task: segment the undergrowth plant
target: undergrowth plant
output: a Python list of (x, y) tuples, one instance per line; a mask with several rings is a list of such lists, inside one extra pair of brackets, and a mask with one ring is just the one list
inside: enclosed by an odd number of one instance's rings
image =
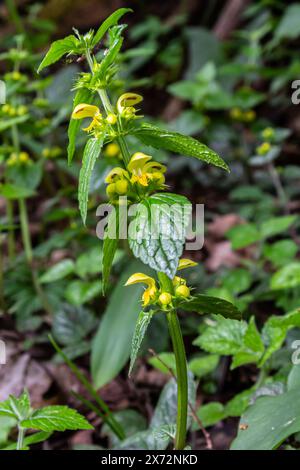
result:
[[(39, 66), (39, 72), (64, 56), (76, 57), (79, 62), (86, 62), (89, 70), (79, 74), (75, 84), (74, 107), (69, 126), (68, 161), (71, 165), (75, 150), (76, 138), (79, 132), (82, 119), (90, 119), (84, 130), (88, 137), (83, 153), (78, 192), (79, 207), (84, 224), (87, 219), (89, 186), (94, 166), (105, 145), (118, 146), (121, 154), (121, 163), (107, 174), (105, 178), (107, 195), (110, 207), (114, 209), (109, 216), (103, 244), (103, 291), (107, 289), (112, 263), (118, 246), (120, 229), (124, 224), (124, 207), (131, 218), (128, 242), (133, 255), (156, 272), (156, 277), (139, 272), (132, 275), (126, 282), (126, 287), (140, 282), (146, 285), (142, 298), (142, 309), (138, 316), (132, 343), (130, 373), (133, 367), (140, 345), (153, 316), (161, 312), (166, 315), (176, 361), (177, 399), (177, 418), (175, 442), (175, 449), (184, 449), (186, 444), (188, 405), (188, 377), (185, 350), (177, 310), (205, 313), (213, 313), (236, 319), (240, 316), (239, 310), (228, 301), (192, 292), (185, 279), (177, 275), (176, 271), (195, 266), (195, 262), (181, 258), (192, 207), (187, 198), (181, 195), (168, 192), (165, 175), (167, 168), (144, 151), (146, 146), (193, 157), (228, 171), (226, 163), (212, 150), (195, 139), (145, 122), (139, 111), (143, 97), (137, 93), (128, 90), (120, 96), (111, 98), (116, 87), (117, 74), (121, 66), (119, 54), (123, 41), (123, 35), (126, 25), (118, 25), (120, 18), (131, 10), (122, 7), (103, 22), (97, 31), (92, 30), (83, 36), (75, 29), (74, 34), (54, 42)], [(116, 234), (112, 237), (111, 226), (116, 226)], [(102, 46), (105, 35), (107, 35), (106, 47)], [(154, 217), (155, 210), (159, 212), (159, 217)], [(122, 305), (118, 314), (122, 316)]]

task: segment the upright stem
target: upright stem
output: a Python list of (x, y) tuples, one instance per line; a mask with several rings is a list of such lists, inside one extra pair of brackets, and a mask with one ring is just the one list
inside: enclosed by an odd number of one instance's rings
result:
[[(176, 310), (170, 310), (167, 314), (168, 325), (174, 351), (176, 364), (177, 388), (177, 423), (176, 428), (175, 449), (180, 450), (184, 449), (186, 441), (188, 402), (188, 386), (187, 367), (185, 349), (180, 325)], [(173, 292), (173, 285), (171, 280), (163, 273), (158, 273), (160, 284), (163, 290), (172, 294)]]
[[(177, 420), (175, 444), (175, 449), (180, 450), (184, 449), (186, 440), (187, 424), (188, 396), (188, 390), (187, 369), (185, 349), (179, 321), (176, 310), (171, 310), (167, 315), (168, 324), (176, 361), (177, 389)], [(130, 160), (130, 155), (125, 138), (122, 134), (122, 125), (121, 120), (118, 120), (118, 134), (117, 141), (119, 145), (126, 168)], [(106, 113), (110, 113), (115, 112), (105, 89), (99, 89), (98, 93)], [(174, 289), (172, 281), (162, 272), (158, 273), (159, 280), (163, 290), (172, 294)], [(92, 74), (93, 72), (93, 60), (89, 50), (86, 50), (86, 56)]]
[(23, 443), (24, 441), (24, 437), (25, 429), (20, 426), (18, 426), (18, 437), (16, 450), (22, 450), (24, 445)]
[(9, 261), (11, 264), (15, 256), (15, 235), (13, 225), (14, 221), (13, 208), (13, 201), (8, 199), (7, 198), (6, 205), (7, 220), (9, 227), (10, 225), (8, 232), (8, 255)]

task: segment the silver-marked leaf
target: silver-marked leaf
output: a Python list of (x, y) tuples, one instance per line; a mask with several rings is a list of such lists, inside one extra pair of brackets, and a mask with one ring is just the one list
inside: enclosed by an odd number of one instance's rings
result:
[(183, 196), (170, 193), (157, 193), (147, 198), (136, 206), (134, 218), (129, 227), (129, 243), (134, 255), (152, 268), (157, 271), (163, 272), (172, 279), (175, 275), (178, 265), (179, 259), (182, 253), (188, 224), (191, 214), (191, 203)]
[[(68, 131), (68, 139), (69, 139), (67, 151), (68, 155), (68, 164), (71, 164), (75, 151), (75, 145), (76, 137), (81, 125), (81, 120), (76, 120), (71, 118), (69, 122)], [(78, 104), (83, 103), (89, 104), (92, 100), (94, 94), (89, 90), (85, 88), (79, 88), (76, 93), (73, 102), (73, 108), (75, 108)]]
[(132, 9), (128, 8), (119, 8), (119, 9), (115, 11), (101, 24), (96, 33), (93, 39), (92, 45), (95, 46), (101, 40), (108, 30), (111, 27), (117, 24), (120, 18), (125, 14), (133, 11)]
[(167, 130), (159, 128), (148, 123), (144, 123), (139, 127), (133, 130), (133, 134), (141, 141), (145, 144), (159, 149), (165, 149), (177, 153), (197, 158), (209, 164), (211, 164), (229, 171), (227, 164), (223, 160), (216, 152), (206, 146), (206, 145), (191, 137)]
[(65, 406), (48, 406), (35, 411), (30, 418), (22, 421), (21, 426), (25, 428), (35, 429), (47, 432), (58, 431), (85, 429), (93, 429), (86, 419), (75, 410)]
[(89, 190), (90, 180), (95, 163), (100, 154), (102, 148), (105, 135), (102, 135), (101, 138), (92, 138), (87, 141), (84, 151), (81, 170), (80, 169), (79, 182), (78, 197), (79, 203), (79, 207), (82, 219), (85, 225), (87, 213), (88, 196)]
[(129, 373), (129, 377), (130, 376), (139, 350), (143, 339), (150, 323), (153, 315), (153, 311), (144, 312), (146, 311), (141, 311), (138, 317), (135, 328), (134, 334), (132, 339), (131, 354)]
[(44, 58), (38, 68), (37, 73), (38, 73), (44, 68), (58, 61), (62, 56), (71, 52), (75, 50), (78, 43), (78, 39), (73, 35), (70, 35), (64, 38), (53, 42), (50, 47)]

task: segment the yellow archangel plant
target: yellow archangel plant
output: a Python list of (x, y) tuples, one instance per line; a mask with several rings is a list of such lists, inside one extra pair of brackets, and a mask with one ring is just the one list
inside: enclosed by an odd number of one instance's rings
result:
[[(55, 62), (64, 55), (85, 57), (90, 71), (81, 74), (75, 86), (74, 108), (69, 125), (68, 161), (71, 162), (75, 152), (75, 141), (80, 128), (79, 120), (90, 119), (88, 126), (83, 129), (89, 135), (83, 153), (78, 192), (79, 206), (83, 221), (86, 222), (90, 181), (95, 162), (101, 154), (120, 158), (120, 165), (112, 169), (105, 178), (106, 192), (110, 203), (117, 205), (119, 196), (128, 196), (128, 204), (136, 202), (147, 207), (147, 217), (142, 220), (140, 211), (136, 211), (135, 220), (136, 237), (129, 237), (128, 242), (133, 254), (157, 273), (157, 281), (154, 277), (141, 273), (135, 273), (128, 279), (126, 286), (141, 283), (147, 285), (142, 295), (142, 311), (139, 315), (132, 343), (130, 372), (140, 345), (153, 313), (162, 312), (166, 315), (176, 361), (177, 399), (178, 403), (177, 410), (175, 449), (184, 449), (186, 444), (188, 397), (187, 363), (177, 309), (201, 313), (219, 313), (234, 318), (239, 316), (237, 309), (228, 302), (201, 294), (192, 293), (185, 280), (175, 274), (179, 270), (197, 265), (188, 259), (181, 259), (188, 220), (186, 213), (191, 214), (190, 203), (185, 196), (168, 192), (165, 182), (166, 166), (153, 160), (151, 156), (142, 152), (145, 146), (177, 153), (195, 158), (228, 171), (228, 166), (218, 154), (197, 140), (146, 122), (136, 106), (142, 102), (142, 96), (132, 92), (125, 92), (112, 103), (107, 91), (117, 89), (115, 77), (122, 62), (119, 57), (125, 25), (118, 25), (120, 18), (132, 10), (121, 8), (112, 14), (98, 29), (83, 36), (78, 33), (53, 43), (39, 67), (39, 71)], [(112, 262), (118, 246), (118, 240), (105, 236), (103, 244), (103, 285), (105, 290), (108, 283)], [(164, 208), (161, 219), (156, 222), (158, 235), (154, 238), (150, 229), (150, 209), (155, 205)], [(108, 43), (100, 62), (94, 52), (100, 46), (105, 33), (108, 33)], [(167, 239), (163, 232), (166, 226), (171, 229)], [(94, 104), (97, 93), (100, 104)], [(181, 210), (188, 207), (188, 212)], [(182, 226), (184, 231), (177, 230)]]

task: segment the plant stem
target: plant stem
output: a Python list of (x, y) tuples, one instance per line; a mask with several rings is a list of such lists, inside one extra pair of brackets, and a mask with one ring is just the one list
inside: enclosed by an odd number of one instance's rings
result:
[(19, 204), (19, 210), (21, 226), (22, 238), (24, 246), (25, 253), (26, 259), (31, 268), (33, 258), (29, 227), (27, 211), (26, 203), (24, 199), (20, 199), (18, 200)]
[[(176, 364), (177, 386), (177, 423), (176, 428), (175, 449), (180, 450), (184, 449), (186, 440), (187, 424), (188, 398), (188, 386), (187, 367), (185, 349), (180, 325), (176, 310), (172, 310), (167, 313), (168, 325), (174, 351)], [(160, 284), (163, 290), (172, 294), (173, 292), (173, 285), (171, 280), (163, 273), (158, 273)]]
[(8, 199), (6, 201), (6, 206), (7, 220), (8, 224), (10, 227), (8, 231), (8, 256), (10, 264), (11, 264), (15, 256), (15, 236), (13, 227), (14, 219), (13, 221), (14, 216), (13, 211), (13, 201)]
[(18, 437), (16, 450), (22, 450), (24, 445), (23, 443), (24, 439), (24, 437), (25, 429), (20, 426), (18, 426)]

